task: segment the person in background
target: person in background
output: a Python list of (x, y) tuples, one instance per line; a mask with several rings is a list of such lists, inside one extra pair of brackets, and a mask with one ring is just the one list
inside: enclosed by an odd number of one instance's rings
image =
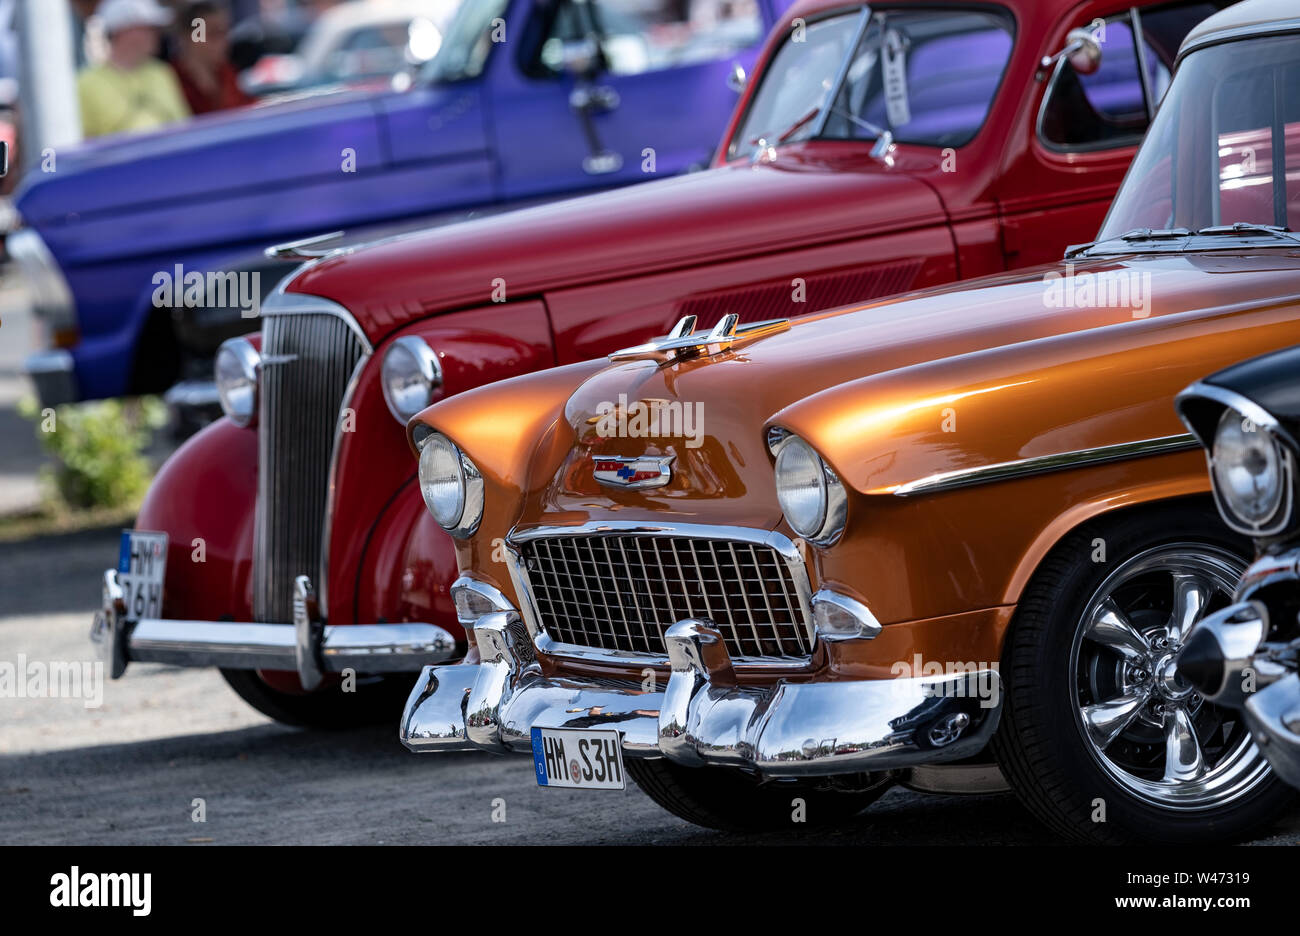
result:
[(235, 70), (229, 60), (229, 35), (231, 23), (228, 11), (214, 0), (197, 0), (184, 9), (176, 33), (175, 52), (171, 62), (190, 111), (196, 115), (250, 104), (255, 100), (240, 89)]
[(172, 14), (153, 0), (103, 0), (97, 10), (97, 16), (108, 39), (109, 49), (107, 61), (100, 65), (83, 70), (78, 77), (78, 89), (84, 134), (88, 138), (109, 134), (144, 131), (187, 118), (190, 113), (173, 70), (157, 58), (162, 29), (172, 21)]

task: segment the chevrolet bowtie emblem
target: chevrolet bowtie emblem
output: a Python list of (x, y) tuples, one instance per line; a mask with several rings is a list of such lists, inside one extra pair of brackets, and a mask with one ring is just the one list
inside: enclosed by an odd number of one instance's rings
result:
[(666, 361), (678, 357), (687, 357), (699, 354), (716, 354), (729, 349), (737, 342), (752, 340), (790, 329), (789, 319), (769, 320), (740, 326), (738, 314), (730, 313), (723, 317), (713, 329), (707, 332), (695, 332), (696, 316), (690, 315), (682, 317), (668, 334), (649, 343), (620, 350), (608, 356), (615, 361), (639, 358), (652, 358)]
[(631, 489), (653, 488), (666, 485), (671, 478), (671, 464), (675, 455), (653, 456), (593, 456), (593, 473), (596, 480), (603, 485)]

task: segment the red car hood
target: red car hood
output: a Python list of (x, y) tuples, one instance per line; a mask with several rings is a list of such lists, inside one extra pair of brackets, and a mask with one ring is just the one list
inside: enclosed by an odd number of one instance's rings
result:
[(934, 189), (909, 173), (929, 166), (913, 157), (889, 166), (868, 157), (860, 145), (822, 143), (784, 149), (777, 161), (758, 165), (731, 165), (507, 214), (404, 235), (326, 258), (307, 267), (288, 289), (329, 298), (349, 308), (373, 341), (415, 319), (441, 311), (485, 305), (502, 284), (508, 301), (575, 284), (588, 284), (666, 269), (707, 264), (784, 249), (942, 223), (947, 217)]

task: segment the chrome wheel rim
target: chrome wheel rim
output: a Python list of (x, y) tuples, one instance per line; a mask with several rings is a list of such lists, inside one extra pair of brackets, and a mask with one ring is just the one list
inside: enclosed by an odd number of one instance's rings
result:
[(1172, 659), (1194, 621), (1229, 604), (1245, 563), (1231, 552), (1201, 543), (1176, 543), (1150, 548), (1126, 560), (1105, 579), (1086, 604), (1078, 621), (1070, 655), (1071, 699), (1086, 747), (1105, 772), (1136, 797), (1165, 809), (1200, 810), (1218, 808), (1241, 798), (1269, 777), (1268, 765), (1254, 744), (1240, 713), (1208, 703), (1177, 672)]

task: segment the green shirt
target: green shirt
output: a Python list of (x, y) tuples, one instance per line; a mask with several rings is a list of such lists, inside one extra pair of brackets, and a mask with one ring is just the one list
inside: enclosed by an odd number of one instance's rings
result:
[(189, 117), (190, 113), (172, 68), (159, 61), (151, 61), (131, 71), (125, 71), (107, 64), (86, 69), (78, 75), (78, 90), (83, 127), (86, 138), (108, 134), (144, 131)]

